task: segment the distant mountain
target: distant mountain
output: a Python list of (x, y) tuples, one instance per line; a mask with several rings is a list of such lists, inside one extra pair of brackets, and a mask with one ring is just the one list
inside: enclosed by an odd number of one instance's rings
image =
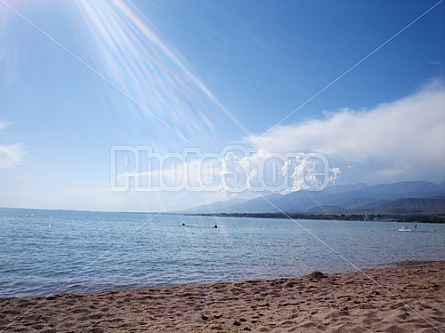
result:
[(190, 208), (184, 211), (186, 213), (209, 213), (222, 212), (226, 210), (226, 209), (230, 209), (230, 207), (240, 205), (247, 202), (249, 200), (247, 199), (233, 198), (225, 201), (221, 201), (213, 203)]
[[(337, 206), (323, 205), (321, 206), (317, 206), (310, 209), (305, 212), (309, 213), (343, 213), (347, 212), (347, 209)], [(297, 213), (299, 212), (293, 211), (290, 213)]]
[(408, 213), (437, 214), (445, 214), (445, 183), (438, 184), (422, 181), (409, 181), (390, 184), (385, 184), (370, 186), (364, 184), (344, 185), (337, 185), (329, 187), (322, 191), (313, 192), (309, 191), (301, 191), (284, 194), (272, 194), (247, 201), (239, 202), (232, 200), (194, 208), (187, 211), (189, 213), (275, 213), (279, 212), (294, 213), (302, 212), (313, 213), (332, 213), (361, 212)]
[(445, 214), (445, 198), (407, 198), (405, 199), (400, 199), (389, 202), (381, 205), (374, 208), (375, 211), (394, 214)]

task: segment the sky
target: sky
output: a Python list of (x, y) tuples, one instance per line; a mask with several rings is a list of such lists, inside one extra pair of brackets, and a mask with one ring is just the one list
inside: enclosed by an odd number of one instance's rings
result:
[[(321, 185), (364, 183), (373, 184), (423, 180), (439, 183), (445, 180), (445, 3), (436, 0), (414, 1), (274, 1), (269, 0), (223, 1), (186, 0), (182, 1), (80, 0), (0, 0), (0, 207), (121, 211), (170, 211), (237, 197), (249, 197), (254, 191), (273, 190), (276, 180), (286, 176), (290, 190), (322, 189)], [(321, 179), (313, 174), (320, 164), (324, 173)]]

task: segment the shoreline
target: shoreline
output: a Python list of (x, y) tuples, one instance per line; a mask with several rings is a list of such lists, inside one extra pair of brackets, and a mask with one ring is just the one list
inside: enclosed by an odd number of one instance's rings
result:
[(121, 289), (81, 294), (62, 293), (50, 296), (31, 296), (0, 299), (0, 332), (73, 332), (77, 331), (94, 332), (236, 332), (357, 332), (370, 331), (393, 332), (445, 332), (445, 262), (424, 263), (406, 263), (390, 268), (369, 269), (357, 272), (330, 274), (315, 272), (303, 277), (216, 283), (201, 285), (184, 285), (159, 288)]
[[(210, 285), (222, 283), (234, 283), (254, 281), (268, 281), (292, 278), (300, 278), (306, 276), (311, 273), (307, 272), (307, 273), (293, 276), (289, 275), (272, 277), (242, 278), (230, 280), (201, 281), (185, 282), (167, 282), (149, 285), (133, 284), (114, 285), (114, 286), (100, 288), (94, 287), (88, 285), (76, 286), (76, 289), (68, 290), (63, 288), (60, 292), (56, 287), (50, 289), (47, 293), (32, 293), (13, 295), (0, 295), (0, 300), (4, 299), (36, 297), (43, 298), (60, 294), (82, 295), (95, 294), (103, 292), (126, 291), (149, 289), (163, 289), (173, 287), (183, 287), (201, 285)], [(375, 270), (400, 267), (406, 266), (445, 262), (440, 260), (407, 260), (403, 261), (390, 263), (383, 263), (373, 266), (359, 268), (359, 271)], [(333, 271), (331, 270), (326, 271), (322, 270), (324, 274), (328, 275), (341, 274), (346, 274), (356, 272), (358, 270), (345, 269)]]
[(163, 213), (169, 215), (199, 216), (222, 217), (245, 218), (285, 219), (298, 220), (318, 220), (341, 221), (366, 222), (406, 223), (421, 224), (425, 223), (438, 224), (445, 224), (445, 215), (442, 213), (427, 214), (413, 213), (382, 213), (369, 211), (365, 211), (361, 212), (346, 212), (342, 213), (332, 212), (294, 213), (279, 212), (269, 213)]

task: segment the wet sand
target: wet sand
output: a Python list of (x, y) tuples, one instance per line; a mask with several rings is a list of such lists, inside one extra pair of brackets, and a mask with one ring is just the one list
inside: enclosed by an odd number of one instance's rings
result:
[(31, 297), (0, 299), (0, 332), (197, 332), (412, 332), (445, 332), (445, 262), (440, 262), (371, 270), (342, 274), (326, 274), (315, 272), (305, 277), (212, 284), (110, 291), (88, 294), (60, 294), (48, 297), (35, 296)]

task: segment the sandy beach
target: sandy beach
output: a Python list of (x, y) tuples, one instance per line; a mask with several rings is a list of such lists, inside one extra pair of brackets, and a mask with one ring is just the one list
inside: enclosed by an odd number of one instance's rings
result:
[(59, 294), (48, 297), (40, 296), (0, 299), (0, 332), (203, 332), (445, 332), (445, 262), (439, 262), (340, 274), (325, 274), (316, 272), (304, 277), (184, 286), (107, 291), (89, 294)]

